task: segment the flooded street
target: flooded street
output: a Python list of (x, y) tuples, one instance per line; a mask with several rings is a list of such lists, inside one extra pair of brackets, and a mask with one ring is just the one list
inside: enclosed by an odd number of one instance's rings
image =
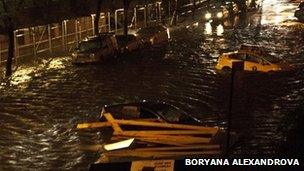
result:
[(232, 123), (233, 131), (239, 135), (239, 139), (232, 149), (230, 155), (263, 157), (268, 156), (277, 156), (284, 152), (279, 146), (287, 141), (285, 133), (288, 127), (292, 127), (294, 123), (284, 126), (286, 119), (291, 118), (292, 112), (304, 101), (304, 26), (294, 21), (293, 15), (297, 5), (284, 0), (271, 1), (265, 0), (259, 13), (249, 14), (243, 18), (238, 17), (224, 22), (201, 22), (180, 28), (171, 32), (172, 41), (165, 50), (143, 52), (134, 59), (107, 65), (99, 65), (77, 66), (71, 65), (71, 57), (56, 57), (30, 67), (19, 67), (11, 80), (0, 82), (0, 170), (54, 170), (70, 169), (83, 170), (87, 169), (89, 164), (95, 160), (98, 155), (83, 150), (83, 146), (102, 143), (98, 131), (84, 132), (75, 129), (77, 123), (96, 120), (103, 105), (130, 102), (141, 100), (157, 100), (169, 102), (199, 117), (207, 124), (226, 127), (229, 93), (229, 74), (213, 69), (220, 53), (238, 49), (244, 43), (260, 45), (272, 51), (274, 55), (295, 65), (295, 69), (287, 72), (269, 73), (237, 73), (237, 80), (238, 84), (235, 89), (235, 98), (233, 102), (233, 114)]

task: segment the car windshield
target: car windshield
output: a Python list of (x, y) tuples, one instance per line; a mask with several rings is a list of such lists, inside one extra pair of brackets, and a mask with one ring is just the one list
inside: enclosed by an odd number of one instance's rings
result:
[(233, 54), (229, 54), (228, 57), (232, 59), (242, 60), (246, 60), (246, 56), (244, 54), (240, 53), (231, 53)]
[(84, 52), (96, 49), (99, 49), (101, 47), (101, 43), (99, 41), (95, 40), (88, 40), (90, 41), (85, 41), (80, 43), (78, 47), (78, 51), (80, 52)]
[(180, 109), (170, 105), (163, 103), (141, 103), (137, 104), (126, 104), (109, 106), (105, 107), (105, 112), (110, 112), (113, 116), (114, 118), (125, 119), (139, 119), (137, 118), (146, 119), (162, 119), (170, 123), (196, 124), (200, 122), (199, 121), (189, 115), (184, 111)]
[(145, 108), (150, 110), (154, 112), (152, 113), (156, 113), (162, 117), (167, 121), (171, 123), (177, 123), (175, 122), (182, 123), (189, 123), (193, 124), (197, 123), (197, 121), (186, 113), (186, 112), (180, 109), (170, 105), (162, 103), (156, 103), (154, 104), (149, 104), (144, 105)]

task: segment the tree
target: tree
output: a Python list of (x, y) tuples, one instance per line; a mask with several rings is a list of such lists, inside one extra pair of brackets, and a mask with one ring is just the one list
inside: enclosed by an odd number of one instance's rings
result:
[(95, 34), (98, 34), (99, 32), (99, 21), (100, 17), (101, 9), (102, 0), (98, 0), (97, 5), (96, 14), (94, 20), (94, 30)]
[(8, 37), (9, 44), (8, 51), (7, 61), (6, 66), (6, 77), (7, 77), (11, 76), (12, 72), (12, 66), (14, 55), (14, 43), (15, 45), (14, 38), (14, 30), (16, 29), (17, 21), (17, 16), (20, 11), (26, 4), (25, 0), (0, 0), (0, 25), (2, 26)]
[(124, 12), (124, 30), (123, 28), (124, 32), (124, 35), (127, 35), (128, 33), (128, 14), (129, 4), (129, 0), (123, 0)]

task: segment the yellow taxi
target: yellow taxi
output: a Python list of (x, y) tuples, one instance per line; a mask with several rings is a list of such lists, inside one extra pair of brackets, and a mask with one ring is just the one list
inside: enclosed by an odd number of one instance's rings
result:
[(249, 71), (255, 71), (268, 72), (286, 70), (290, 70), (291, 68), (289, 64), (287, 62), (273, 56), (266, 52), (261, 50), (256, 47), (244, 46), (242, 46), (240, 50), (232, 52), (226, 53), (224, 53), (219, 57), (218, 62), (215, 68), (221, 70), (231, 70), (233, 61), (244, 61), (244, 70)]

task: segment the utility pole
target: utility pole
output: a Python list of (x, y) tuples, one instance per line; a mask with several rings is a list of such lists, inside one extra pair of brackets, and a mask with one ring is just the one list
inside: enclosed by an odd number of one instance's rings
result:
[(235, 75), (237, 71), (243, 71), (244, 69), (244, 61), (236, 61), (232, 63), (231, 77), (230, 84), (229, 104), (228, 116), (227, 129), (227, 138), (226, 147), (226, 151), (228, 151), (230, 147), (231, 135), (231, 129), (232, 111), (233, 101), (234, 91)]

